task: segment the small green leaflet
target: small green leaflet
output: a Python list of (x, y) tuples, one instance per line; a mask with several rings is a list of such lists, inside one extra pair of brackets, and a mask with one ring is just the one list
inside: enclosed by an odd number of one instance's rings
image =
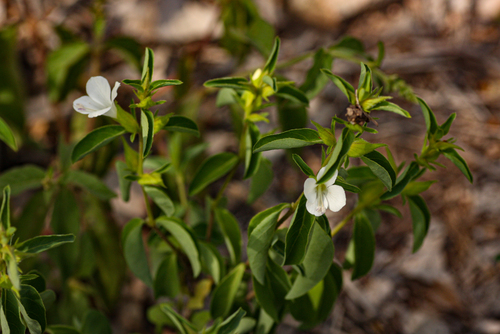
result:
[(190, 185), (189, 190), (189, 195), (191, 196), (195, 195), (203, 190), (207, 186), (223, 176), (228, 173), (231, 169), (235, 167), (238, 162), (238, 158), (235, 154), (227, 152), (223, 152), (212, 156), (205, 160), (200, 167), (196, 173)]
[(126, 131), (122, 126), (118, 125), (108, 125), (96, 129), (89, 133), (81, 140), (76, 144), (73, 150), (71, 159), (73, 163), (74, 163), (103, 146), (107, 144), (119, 136), (125, 133)]
[(269, 135), (262, 138), (254, 145), (254, 152), (259, 152), (277, 149), (286, 149), (303, 147), (323, 143), (323, 142), (319, 136), (318, 132), (312, 129), (306, 129), (294, 129), (282, 132), (283, 133), (277, 134)]

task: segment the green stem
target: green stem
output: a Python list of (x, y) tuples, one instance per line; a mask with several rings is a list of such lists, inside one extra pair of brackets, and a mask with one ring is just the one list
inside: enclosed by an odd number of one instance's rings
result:
[(349, 222), (357, 211), (358, 208), (354, 208), (339, 224), (338, 223), (335, 227), (331, 232), (331, 236), (332, 238)]
[(284, 223), (288, 218), (294, 214), (303, 195), (303, 192), (294, 203), (292, 203), (290, 208), (284, 216), (278, 221), (276, 225), (276, 229)]
[(184, 183), (184, 178), (182, 174), (181, 173), (177, 173), (176, 176), (176, 181), (178, 189), (179, 197), (180, 201), (182, 206), (187, 209), (188, 207), (188, 200)]

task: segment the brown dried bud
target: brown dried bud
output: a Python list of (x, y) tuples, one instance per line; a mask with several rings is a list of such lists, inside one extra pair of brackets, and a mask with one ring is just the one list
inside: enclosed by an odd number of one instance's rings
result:
[(353, 105), (350, 105), (347, 109), (346, 116), (347, 120), (352, 124), (357, 124), (361, 126), (370, 121), (370, 119), (368, 115), (359, 108)]

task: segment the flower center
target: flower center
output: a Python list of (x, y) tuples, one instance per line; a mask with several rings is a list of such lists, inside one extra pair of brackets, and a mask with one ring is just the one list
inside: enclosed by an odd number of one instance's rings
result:
[(316, 191), (317, 201), (317, 206), (316, 208), (317, 212), (324, 213), (326, 210), (325, 202), (325, 198), (324, 194), (327, 192), (327, 188), (325, 184), (319, 184), (321, 185), (317, 185)]

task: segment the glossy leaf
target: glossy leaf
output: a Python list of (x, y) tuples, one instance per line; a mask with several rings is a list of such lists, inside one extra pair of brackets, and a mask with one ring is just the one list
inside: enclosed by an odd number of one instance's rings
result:
[(262, 138), (254, 145), (254, 152), (259, 152), (277, 149), (286, 149), (303, 147), (323, 143), (317, 131), (310, 129), (305, 129), (294, 129), (282, 132), (283, 133), (277, 134), (269, 135)]
[(309, 236), (315, 220), (315, 217), (307, 211), (306, 206), (307, 199), (303, 196), (302, 196), (294, 214), (286, 235), (285, 254), (283, 265), (299, 264), (302, 263), (306, 255), (306, 251), (309, 240)]
[(416, 162), (412, 162), (405, 170), (397, 179), (396, 183), (393, 187), (391, 191), (388, 191), (381, 196), (381, 200), (387, 200), (392, 198), (400, 194), (406, 186), (413, 178), (414, 176), (418, 174), (420, 170), (418, 165)]
[(151, 87), (150, 85), (150, 90), (153, 91), (160, 88), (170, 86), (177, 85), (181, 85), (183, 82), (179, 80), (175, 79), (162, 79), (164, 80), (159, 80), (152, 82)]
[(37, 166), (33, 165), (24, 165), (24, 166), (12, 168), (4, 172), (0, 176), (0, 189), (4, 189), (8, 184), (10, 187), (10, 193), (13, 197), (28, 189), (36, 188), (41, 186), (42, 181), (46, 175), (45, 171), (41, 168)]
[(334, 148), (331, 154), (330, 160), (328, 162), (325, 166), (325, 172), (323, 176), (317, 182), (317, 184), (322, 184), (330, 179), (339, 168), (342, 161), (349, 151), (352, 144), (354, 140), (354, 133), (347, 128), (344, 128), (341, 135)]
[(81, 140), (76, 144), (73, 150), (72, 155), (72, 162), (74, 163), (89, 154), (112, 141), (114, 139), (122, 135), (126, 132), (122, 126), (118, 125), (108, 125), (96, 129), (89, 133)]
[(373, 152), (368, 153), (361, 157), (362, 160), (370, 169), (383, 183), (387, 188), (390, 192), (396, 181), (396, 174), (391, 165), (389, 161), (380, 153), (376, 151), (371, 151)]
[(225, 320), (221, 325), (217, 333), (220, 334), (234, 334), (243, 317), (246, 315), (246, 311), (242, 310), (244, 309), (239, 308), (239, 309)]
[(380, 147), (387, 146), (386, 144), (380, 144), (367, 142), (367, 141), (361, 138), (356, 138), (352, 144), (348, 152), (348, 156), (351, 157), (360, 157), (366, 154), (371, 152)]
[(305, 175), (310, 177), (315, 178), (315, 175), (311, 168), (305, 163), (299, 155), (293, 153), (292, 158), (296, 164), (301, 170)]
[(322, 69), (321, 71), (342, 91), (352, 105), (356, 105), (355, 91), (352, 85), (342, 78), (338, 76), (333, 74), (329, 69)]
[(224, 78), (219, 78), (206, 81), (204, 84), (205, 87), (222, 88), (230, 88), (242, 90), (250, 90), (250, 87), (246, 78), (240, 77), (228, 77)]
[(295, 87), (290, 85), (285, 85), (280, 87), (276, 93), (276, 96), (278, 96), (285, 99), (308, 106), (309, 104), (309, 100), (305, 94), (302, 91)]
[(20, 303), (19, 305), (24, 319), (31, 334), (40, 333), (40, 334), (45, 331), (46, 323), (46, 312), (45, 307), (41, 298), (39, 294), (33, 286), (27, 285), (22, 284), (20, 292)]
[(136, 218), (129, 221), (123, 230), (122, 235), (123, 248), (124, 256), (128, 266), (133, 273), (147, 285), (152, 288), (153, 282), (143, 241), (142, 234), (142, 225), (145, 223), (140, 219)]
[(417, 98), (418, 102), (420, 105), (425, 120), (427, 131), (428, 133), (432, 134), (436, 133), (436, 132), (438, 128), (437, 122), (434, 114), (427, 104), (423, 99), (419, 98)]
[(334, 250), (333, 243), (330, 236), (325, 233), (318, 223), (314, 223), (311, 233), (310, 241), (303, 262), (303, 273), (300, 273), (294, 281), (290, 290), (287, 294), (285, 298), (289, 300), (297, 298), (305, 294), (319, 283), (326, 275), (333, 262)]
[(392, 112), (398, 114), (407, 118), (411, 118), (411, 116), (409, 112), (403, 109), (397, 105), (391, 102), (385, 101), (384, 101), (377, 104), (373, 107), (372, 106), (371, 110), (382, 110)]
[(229, 312), (231, 308), (238, 289), (242, 280), (245, 269), (245, 263), (241, 263), (234, 267), (232, 271), (227, 274), (221, 281), (219, 285), (215, 288), (210, 305), (210, 312), (213, 319), (220, 317), (225, 317)]
[(77, 185), (85, 189), (97, 197), (103, 200), (109, 200), (117, 196), (107, 185), (94, 175), (80, 170), (69, 170), (67, 174), (67, 182)]
[(194, 238), (190, 231), (188, 231), (188, 226), (183, 222), (178, 219), (174, 218), (161, 217), (156, 220), (157, 224), (165, 228), (176, 240), (178, 242), (190, 261), (194, 277), (196, 277), (200, 274), (201, 270), (201, 264), (200, 260), (198, 247)]
[(146, 48), (145, 53), (143, 68), (141, 76), (141, 83), (142, 85), (145, 89), (149, 87), (152, 81), (153, 72), (154, 66), (154, 54), (153, 52), (150, 48)]
[(197, 124), (189, 118), (182, 116), (175, 116), (175, 115), (170, 117), (167, 124), (163, 127), (165, 130), (186, 133), (188, 133), (198, 137), (200, 136), (199, 130)]
[(261, 157), (262, 153), (253, 153), (253, 147), (260, 137), (260, 132), (258, 128), (253, 124), (249, 123), (247, 129), (245, 136), (245, 164), (244, 179), (252, 177), (257, 171), (260, 164)]
[(251, 220), (248, 227), (248, 236), (247, 253), (249, 263), (253, 276), (263, 285), (266, 271), (266, 267), (268, 259), (268, 252), (272, 242), (274, 233), (279, 216), (282, 210), (288, 205), (283, 203), (263, 211), (254, 216)]
[(6, 143), (12, 150), (17, 151), (17, 146), (15, 138), (11, 130), (5, 121), (1, 118), (0, 119), (0, 140)]
[(276, 37), (274, 43), (273, 47), (264, 67), (263, 70), (264, 73), (273, 74), (277, 63), (280, 46), (280, 41), (279, 37)]
[(443, 153), (446, 158), (447, 158), (456, 165), (459, 169), (466, 177), (469, 181), (471, 183), (473, 183), (473, 176), (465, 160), (457, 153), (455, 149), (448, 149), (443, 152)]
[(414, 239), (413, 248), (413, 252), (416, 252), (422, 245), (427, 234), (429, 228), (430, 222), (430, 213), (425, 201), (422, 197), (417, 195), (418, 196), (409, 196), (408, 199), (413, 225), (413, 231)]
[(235, 265), (241, 261), (241, 255), (242, 241), (240, 228), (238, 222), (234, 216), (227, 210), (222, 208), (215, 208), (215, 216), (221, 230), (224, 236), (225, 244), (228, 249), (231, 260), (232, 265)]
[(144, 186), (144, 189), (148, 195), (159, 208), (164, 212), (166, 216), (171, 216), (175, 213), (175, 208), (174, 204), (168, 195), (161, 189), (157, 187), (153, 186)]
[(65, 235), (41, 235), (25, 241), (17, 245), (16, 248), (17, 250), (25, 253), (34, 254), (39, 253), (58, 246), (65, 243), (69, 243), (74, 241), (75, 239), (74, 235), (70, 234)]
[(17, 298), (13, 291), (8, 289), (2, 289), (2, 291), (1, 318), (0, 324), (1, 322), (2, 333), (21, 334), (25, 334), (26, 328), (22, 321), (18, 302)]
[(351, 278), (353, 280), (357, 279), (367, 274), (370, 270), (373, 264), (375, 249), (375, 238), (371, 223), (364, 214), (357, 214), (354, 219), (353, 237), (354, 251), (354, 267)]
[(207, 186), (213, 182), (220, 178), (226, 174), (235, 167), (238, 162), (238, 158), (235, 154), (227, 152), (223, 152), (212, 156), (206, 159), (202, 164), (196, 173), (190, 185), (189, 190), (189, 195), (191, 196), (195, 195), (201, 191)]
[(153, 144), (154, 128), (154, 117), (151, 111), (142, 108), (141, 113), (141, 123), (143, 142), (143, 155), (144, 157), (148, 156)]
[[(372, 89), (372, 75), (371, 70), (366, 64), (362, 63), (361, 64), (361, 71), (359, 80), (358, 85), (358, 94), (360, 94), (360, 92), (364, 91), (366, 96), (367, 96), (371, 93)], [(360, 96), (360, 101), (364, 100), (363, 96)]]

